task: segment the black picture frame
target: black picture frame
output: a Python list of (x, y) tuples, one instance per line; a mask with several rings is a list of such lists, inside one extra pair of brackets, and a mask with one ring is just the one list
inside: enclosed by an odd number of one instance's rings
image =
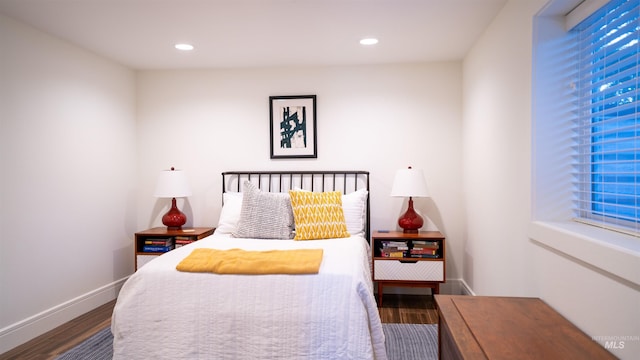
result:
[(270, 159), (276, 159), (299, 158), (317, 158), (317, 128), (316, 105), (316, 95), (292, 95), (288, 96), (269, 96), (270, 108)]

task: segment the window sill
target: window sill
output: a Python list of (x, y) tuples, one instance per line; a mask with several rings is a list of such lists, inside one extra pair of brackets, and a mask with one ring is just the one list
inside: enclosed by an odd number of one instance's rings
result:
[(529, 230), (529, 237), (535, 241), (545, 245), (604, 271), (637, 285), (640, 285), (640, 239), (631, 236), (571, 221), (563, 222), (533, 221)]

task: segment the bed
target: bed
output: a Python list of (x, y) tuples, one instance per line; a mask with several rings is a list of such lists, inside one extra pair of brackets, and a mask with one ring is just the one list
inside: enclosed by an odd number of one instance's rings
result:
[[(383, 333), (371, 283), (371, 261), (369, 247), (369, 173), (364, 171), (234, 172), (222, 172), (223, 204), (218, 225), (213, 235), (155, 258), (132, 275), (123, 286), (114, 309), (111, 329), (114, 336), (114, 359), (386, 359)], [(321, 253), (321, 260), (313, 273), (282, 273), (276, 270), (264, 274), (224, 273), (185, 271), (183, 265), (191, 260), (195, 253), (216, 251), (215, 259), (225, 260), (228, 252), (239, 251), (263, 256), (268, 253), (310, 252)], [(253, 266), (259, 270), (271, 271), (271, 266)], [(284, 209), (288, 201), (290, 215)]]

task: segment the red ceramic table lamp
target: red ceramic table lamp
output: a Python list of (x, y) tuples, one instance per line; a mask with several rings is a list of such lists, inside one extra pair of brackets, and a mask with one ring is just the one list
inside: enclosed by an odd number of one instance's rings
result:
[(185, 173), (172, 167), (171, 170), (162, 171), (159, 177), (154, 195), (155, 197), (162, 198), (172, 198), (172, 205), (169, 211), (162, 217), (162, 221), (168, 230), (181, 230), (187, 219), (186, 215), (179, 210), (176, 205), (176, 197), (187, 197), (191, 195), (191, 193)]
[(424, 219), (414, 210), (412, 197), (429, 197), (427, 186), (422, 171), (409, 167), (405, 169), (398, 170), (395, 176), (391, 194), (391, 196), (398, 197), (409, 197), (408, 208), (406, 212), (398, 218), (398, 225), (402, 228), (404, 233), (418, 233), (419, 229), (424, 225)]

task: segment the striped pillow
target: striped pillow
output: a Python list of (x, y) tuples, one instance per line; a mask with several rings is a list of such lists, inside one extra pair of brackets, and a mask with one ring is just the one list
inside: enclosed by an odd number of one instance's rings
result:
[(295, 223), (295, 240), (307, 240), (337, 238), (349, 237), (342, 206), (342, 195), (339, 191), (323, 192), (295, 191), (289, 190)]
[(236, 229), (233, 233), (234, 237), (247, 238), (270, 239), (291, 239), (293, 236), (293, 228), (294, 222), (289, 195), (285, 193), (276, 193), (264, 192), (259, 189), (249, 181), (245, 181), (240, 218)]

